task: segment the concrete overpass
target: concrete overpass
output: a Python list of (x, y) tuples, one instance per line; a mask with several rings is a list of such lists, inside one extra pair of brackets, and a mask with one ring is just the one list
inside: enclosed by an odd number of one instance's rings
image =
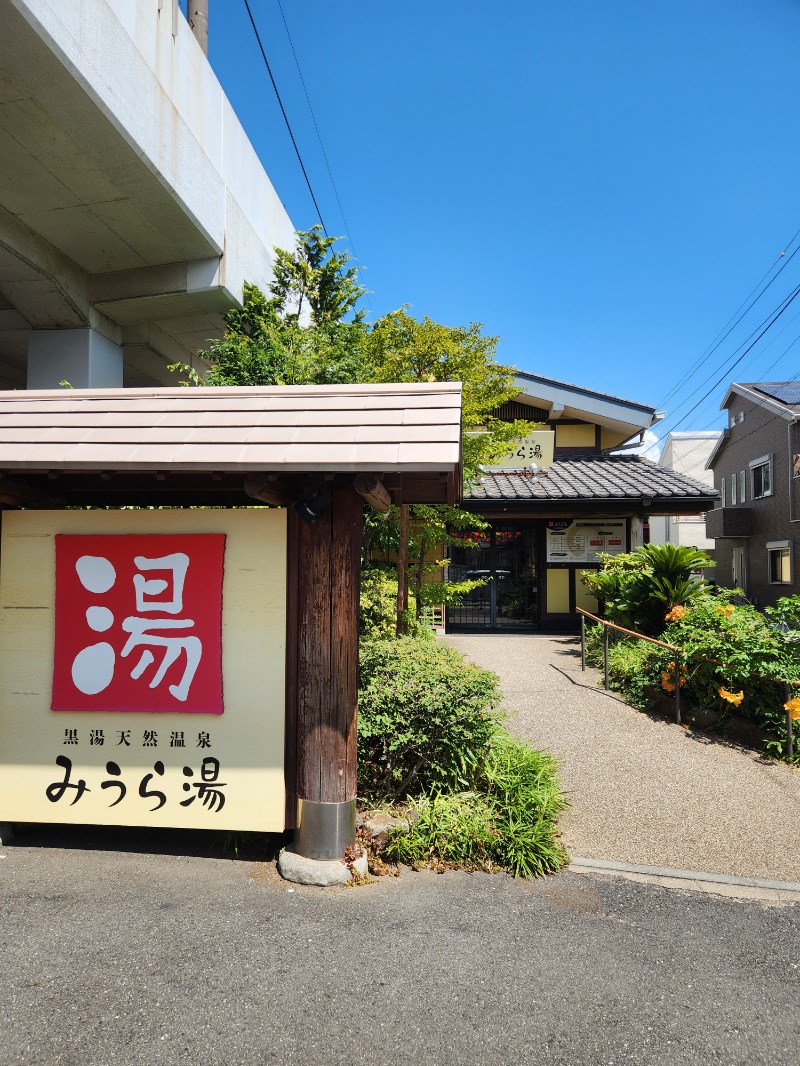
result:
[(200, 367), (196, 351), (222, 332), (224, 311), (241, 303), (244, 280), (269, 287), (274, 246), (292, 247), (293, 226), (175, 0), (0, 0), (0, 388), (48, 388), (66, 379), (75, 387), (144, 386), (175, 383), (165, 366), (178, 360)]

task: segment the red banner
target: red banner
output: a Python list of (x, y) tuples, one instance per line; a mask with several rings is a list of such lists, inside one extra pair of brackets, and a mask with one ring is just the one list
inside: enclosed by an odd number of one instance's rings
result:
[(222, 713), (222, 594), (225, 534), (56, 535), (56, 594), (54, 670), (51, 708), (55, 711)]

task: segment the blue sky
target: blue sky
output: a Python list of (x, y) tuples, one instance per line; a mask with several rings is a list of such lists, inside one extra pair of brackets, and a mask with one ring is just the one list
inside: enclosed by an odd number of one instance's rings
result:
[[(800, 377), (800, 316), (800, 297), (735, 368), (746, 338), (800, 282), (800, 255), (785, 268), (737, 328), (711, 354), (703, 355), (764, 275), (788, 262), (778, 258), (800, 226), (799, 3), (795, 0), (572, 0), (568, 3), (453, 0), (281, 0), (328, 162), (321, 151), (277, 0), (249, 0), (329, 233), (348, 234), (370, 292), (369, 309), (374, 317), (407, 303), (415, 314), (454, 325), (477, 321), (500, 339), (499, 359), (531, 371), (668, 409), (664, 430), (720, 427), (718, 407), (728, 381)], [(241, 0), (210, 0), (210, 59), (297, 228), (308, 228), (317, 218)]]

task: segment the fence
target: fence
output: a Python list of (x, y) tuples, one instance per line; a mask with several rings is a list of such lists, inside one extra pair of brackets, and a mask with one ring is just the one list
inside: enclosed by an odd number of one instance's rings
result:
[[(609, 631), (613, 630), (635, 639), (650, 643), (671, 651), (674, 655), (675, 681), (674, 721), (681, 725), (681, 657), (684, 653), (682, 649), (670, 644), (630, 630), (600, 618), (581, 608), (577, 608), (581, 621), (581, 670), (586, 671), (586, 622), (587, 618), (603, 626), (604, 634), (604, 686), (607, 692), (610, 688), (609, 681)], [(787, 738), (787, 757), (792, 760), (794, 753), (793, 720), (788, 710), (786, 714)], [(790, 684), (797, 684), (797, 681), (790, 682), (783, 679), (775, 679), (784, 683), (786, 689), (787, 703), (790, 695)]]

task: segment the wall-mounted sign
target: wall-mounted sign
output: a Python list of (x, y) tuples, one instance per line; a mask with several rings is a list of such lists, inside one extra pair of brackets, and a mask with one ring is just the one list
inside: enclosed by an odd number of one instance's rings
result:
[(284, 787), (286, 519), (284, 510), (196, 510), (3, 512), (0, 548), (0, 821), (57, 822), (268, 831), (284, 829)]
[(521, 469), (535, 464), (541, 469), (552, 466), (553, 462), (555, 432), (545, 430), (537, 430), (517, 442), (514, 448), (507, 456), (493, 461), (492, 466), (499, 469)]
[(547, 523), (546, 538), (547, 563), (574, 563), (579, 564), (596, 563), (599, 553), (614, 555), (626, 551), (626, 520), (589, 519), (587, 520), (554, 520)]

